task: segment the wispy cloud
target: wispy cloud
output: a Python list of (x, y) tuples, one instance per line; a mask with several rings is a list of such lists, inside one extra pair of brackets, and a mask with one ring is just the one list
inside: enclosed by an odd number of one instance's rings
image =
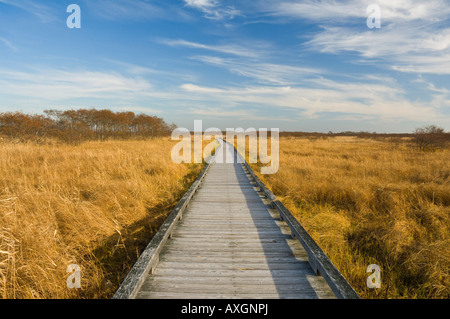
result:
[(254, 58), (258, 57), (262, 54), (260, 50), (257, 49), (235, 44), (217, 45), (204, 44), (180, 39), (175, 40), (171, 39), (161, 39), (160, 42), (167, 45), (177, 47), (185, 47), (195, 49), (200, 49), (210, 51), (237, 56), (250, 58)]
[(431, 82), (425, 79), (424, 78), (420, 73), (417, 79), (413, 79), (411, 82), (415, 83), (419, 83), (425, 85), (425, 87), (429, 90), (433, 92), (441, 93), (445, 94), (449, 94), (450, 93), (450, 89), (444, 88), (437, 88), (434, 83)]
[(4, 38), (0, 37), (0, 43), (2, 43), (12, 51), (15, 52), (19, 50), (8, 40)]
[(87, 71), (83, 70), (78, 71), (43, 68), (37, 68), (27, 71), (20, 71), (4, 69), (0, 69), (0, 93), (4, 96), (9, 95), (24, 96), (46, 100), (60, 100), (76, 98), (85, 98), (89, 97), (98, 98), (106, 98), (111, 99), (115, 98), (126, 99), (141, 94), (151, 89), (152, 85), (147, 81), (139, 77), (124, 76), (116, 72)]
[(340, 116), (347, 115), (360, 119), (369, 117), (378, 119), (408, 121), (420, 121), (427, 120), (441, 122), (449, 119), (441, 114), (438, 109), (423, 103), (414, 103), (408, 100), (402, 89), (379, 83), (371, 83), (363, 84), (359, 82), (349, 83), (342, 83), (326, 79), (312, 81), (310, 87), (297, 87), (285, 86), (281, 87), (265, 86), (214, 88), (185, 83), (181, 88), (190, 93), (191, 97), (200, 100), (236, 106), (242, 104), (249, 104), (281, 109), (289, 108), (298, 110), (300, 115), (298, 119), (303, 118), (314, 118), (323, 113), (334, 113)]
[(288, 85), (297, 84), (306, 78), (304, 77), (322, 73), (324, 70), (305, 67), (301, 67), (258, 61), (250, 61), (239, 59), (228, 59), (210, 56), (195, 56), (191, 58), (205, 63), (224, 68), (235, 74), (249, 78), (251, 78), (262, 84), (283, 85)]
[(242, 118), (242, 117), (249, 118), (252, 116), (252, 113), (247, 110), (230, 109), (216, 108), (200, 108), (196, 107), (198, 108), (190, 108), (188, 113), (192, 114), (199, 115), (205, 118), (219, 118), (223, 117)]
[(108, 0), (98, 0), (94, 1), (84, 0), (91, 12), (103, 18), (110, 20), (147, 20), (164, 17), (167, 18), (166, 10), (159, 6), (151, 2), (144, 0), (116, 0), (112, 1)]
[(209, 107), (207, 108), (197, 107), (195, 108), (191, 108), (187, 111), (191, 114), (200, 116), (204, 119), (216, 119), (225, 118), (253, 120), (267, 120), (271, 121), (275, 120), (277, 121), (292, 122), (296, 120), (282, 116), (264, 116), (258, 115), (258, 110), (246, 110), (234, 108), (222, 109), (224, 108), (213, 108)]
[(0, 2), (9, 5), (14, 6), (23, 10), (37, 17), (40, 21), (45, 22), (50, 22), (56, 20), (56, 12), (54, 8), (50, 6), (43, 4), (42, 1), (23, 0), (19, 1), (11, 0), (0, 0)]
[(223, 5), (220, 1), (216, 0), (184, 0), (186, 6), (194, 8), (203, 12), (206, 18), (211, 19), (219, 20), (228, 19), (232, 19), (236, 16), (243, 14), (238, 10), (237, 10), (232, 6), (227, 6)]
[(349, 28), (333, 27), (327, 27), (306, 44), (311, 49), (326, 53), (338, 54), (344, 52), (357, 52), (364, 58), (368, 59), (368, 62), (373, 59), (380, 61), (394, 70), (406, 72), (446, 74), (450, 74), (450, 28), (435, 30), (430, 28), (417, 26), (397, 26), (391, 25), (381, 28), (378, 32), (369, 31), (357, 31)]
[(420, 0), (400, 0), (396, 1), (386, 0), (343, 0), (338, 2), (325, 0), (306, 0), (301, 2), (287, 1), (274, 2), (272, 1), (263, 1), (263, 7), (275, 14), (293, 18), (299, 18), (317, 21), (318, 19), (323, 23), (342, 21), (344, 20), (347, 22), (351, 19), (368, 16), (366, 10), (369, 5), (376, 3), (381, 8), (382, 18), (388, 22), (393, 23), (398, 23), (407, 21), (422, 20), (433, 22), (447, 19), (450, 9), (446, 0), (429, 0), (425, 2)]
[(396, 71), (407, 72), (445, 74), (450, 74), (450, 30), (449, 26), (450, 8), (446, 0), (431, 0), (426, 2), (415, 0), (404, 0), (400, 1), (380, 0), (376, 2), (381, 10), (382, 28), (375, 30), (371, 30), (365, 27), (366, 7), (374, 2), (370, 0), (346, 0), (338, 2), (333, 2), (322, 0), (308, 0), (300, 3), (289, 1), (266, 4), (266, 10), (270, 10), (276, 15), (296, 19), (301, 18), (320, 24), (322, 30), (314, 34), (309, 42), (305, 43), (305, 48), (325, 53), (338, 54), (348, 52), (356, 52), (370, 63), (374, 60)]

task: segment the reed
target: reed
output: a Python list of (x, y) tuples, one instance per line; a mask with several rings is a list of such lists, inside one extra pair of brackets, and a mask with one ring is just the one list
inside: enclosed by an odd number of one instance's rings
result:
[[(110, 298), (166, 216), (199, 174), (204, 164), (174, 164), (169, 156), (175, 142), (166, 137), (142, 141), (118, 141), (86, 142), (79, 145), (70, 145), (53, 142), (45, 144), (0, 142), (0, 298)], [(81, 289), (68, 289), (66, 282), (68, 276), (67, 267), (70, 263), (80, 265), (82, 274)]]
[[(450, 298), (450, 206), (450, 172), (449, 168), (450, 154), (449, 149), (433, 152), (421, 152), (410, 147), (405, 143), (392, 143), (387, 140), (378, 140), (344, 137), (317, 139), (282, 137), (280, 141), (280, 167), (277, 173), (272, 175), (259, 175), (260, 164), (252, 164), (253, 168), (263, 181), (291, 211), (321, 247), (360, 295), (365, 298)], [(366, 269), (369, 264), (376, 264), (381, 267), (382, 285), (380, 289), (369, 289), (366, 285), (367, 274)]]

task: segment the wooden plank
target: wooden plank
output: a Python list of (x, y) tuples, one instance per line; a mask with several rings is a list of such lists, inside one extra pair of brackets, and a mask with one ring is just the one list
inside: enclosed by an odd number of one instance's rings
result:
[(161, 268), (185, 269), (194, 270), (259, 270), (267, 270), (271, 271), (278, 270), (309, 270), (307, 261), (300, 261), (294, 260), (290, 262), (278, 263), (273, 263), (269, 262), (263, 263), (252, 263), (248, 261), (239, 262), (231, 259), (220, 263), (214, 262), (196, 262), (194, 258), (188, 262), (182, 262), (176, 261), (175, 262), (169, 261), (160, 261), (158, 266)]
[(254, 221), (252, 220), (259, 221), (274, 221), (278, 219), (268, 216), (257, 216), (259, 215), (251, 216), (246, 216), (242, 214), (232, 214), (230, 213), (226, 215), (212, 214), (196, 214), (196, 216), (186, 216), (185, 221), (195, 222), (208, 221), (212, 222), (217, 221), (238, 221), (242, 223), (249, 222)]
[(200, 224), (197, 226), (195, 226), (195, 223), (185, 223), (181, 225), (183, 226), (190, 227), (194, 227), (194, 226), (200, 231), (209, 229), (214, 230), (220, 230), (225, 228), (228, 229), (239, 230), (242, 232), (251, 231), (249, 230), (257, 231), (262, 230), (260, 231), (267, 230), (276, 230), (275, 226), (262, 223), (256, 224), (257, 225), (252, 224), (248, 224), (230, 223), (223, 225), (225, 224)]
[[(186, 292), (182, 293), (172, 292), (149, 292), (145, 291), (138, 294), (137, 299), (299, 299), (298, 294), (292, 294), (288, 293), (282, 294), (277, 293), (273, 294), (238, 294), (232, 293), (228, 294), (222, 293), (192, 293)], [(317, 299), (317, 295), (311, 295), (305, 295), (300, 298), (304, 299)]]
[(182, 249), (193, 250), (203, 249), (207, 250), (228, 249), (245, 250), (249, 250), (254, 249), (260, 251), (270, 251), (283, 249), (296, 248), (300, 248), (300, 244), (294, 241), (285, 243), (263, 243), (259, 242), (243, 243), (228, 243), (214, 242), (210, 243), (199, 241), (190, 244), (184, 243), (176, 238), (172, 238), (171, 249)]
[(288, 241), (285, 239), (278, 240), (269, 238), (270, 239), (257, 239), (253, 238), (235, 239), (226, 239), (220, 238), (213, 241), (206, 241), (202, 239), (196, 238), (186, 238), (172, 237), (171, 245), (178, 247), (182, 246), (211, 248), (212, 247), (216, 248), (227, 247), (262, 247), (263, 249), (266, 247), (270, 248), (287, 249), (293, 245), (299, 246), (299, 244), (293, 240)]
[[(276, 294), (285, 293), (296, 294), (298, 298), (302, 298), (303, 295), (308, 294), (317, 295), (313, 287), (305, 285), (263, 285), (265, 286), (257, 285), (234, 285), (230, 284), (216, 285), (178, 284), (179, 283), (169, 284), (164, 284), (154, 283), (149, 291), (156, 292), (173, 292), (175, 291), (179, 293), (214, 293), (221, 292), (227, 294), (240, 294), (238, 295), (246, 294), (261, 295), (263, 290), (263, 294)], [(142, 293), (147, 290), (141, 289)]]
[(296, 269), (277, 269), (273, 270), (267, 269), (256, 269), (240, 267), (236, 267), (236, 269), (190, 269), (161, 267), (157, 267), (154, 273), (155, 275), (164, 276), (175, 276), (198, 277), (219, 277), (223, 276), (244, 277), (264, 277), (268, 276), (273, 278), (282, 277), (291, 277), (311, 275), (315, 275), (312, 269), (305, 267), (300, 270)]
[(205, 256), (197, 256), (193, 257), (189, 255), (177, 255), (165, 256), (160, 258), (160, 262), (166, 261), (175, 262), (186, 262), (187, 259), (192, 262), (211, 263), (226, 263), (231, 261), (238, 264), (243, 263), (270, 263), (271, 265), (275, 263), (285, 264), (286, 263), (290, 263), (294, 261), (305, 261), (298, 259), (292, 258), (292, 256), (280, 257), (274, 257), (269, 259), (271, 260), (266, 259), (264, 255), (252, 256), (247, 256), (243, 255), (238, 257), (231, 255)]
[[(165, 252), (171, 256), (187, 256), (191, 258), (195, 258), (199, 256), (213, 256), (217, 257), (224, 256), (232, 256), (236, 258), (248, 256), (248, 258), (259, 257), (263, 257), (267, 259), (286, 256), (289, 257), (294, 257), (303, 260), (307, 260), (308, 256), (306, 252), (300, 251), (296, 251), (294, 252), (285, 250), (281, 251), (277, 250), (269, 251), (260, 250), (258, 251), (238, 250), (234, 249), (220, 250), (189, 250), (183, 251), (167, 248)], [(166, 258), (165, 254), (161, 255), (161, 259)]]
[[(247, 250), (235, 251), (230, 249), (227, 251), (222, 252), (215, 250), (206, 251), (200, 250), (196, 251), (192, 250), (184, 252), (181, 252), (177, 250), (171, 250), (166, 252), (172, 256), (181, 256), (190, 258), (205, 257), (210, 257), (231, 256), (235, 258), (246, 257), (249, 261), (253, 258), (258, 258), (262, 257), (269, 261), (273, 258), (285, 257), (296, 258), (297, 260), (308, 261), (308, 254), (300, 252), (276, 251), (266, 252), (262, 251), (248, 252)], [(162, 259), (167, 258), (165, 255), (160, 258)]]
[(225, 224), (236, 227), (249, 228), (259, 227), (263, 228), (270, 227), (277, 231), (281, 227), (290, 228), (282, 222), (275, 219), (267, 220), (261, 219), (263, 220), (253, 219), (249, 218), (247, 222), (242, 222), (239, 220), (232, 220), (234, 219), (226, 220), (221, 219), (215, 220), (206, 220), (206, 219), (195, 222), (188, 220), (181, 220), (179, 226), (190, 226), (194, 225), (201, 229), (203, 227), (220, 227)]
[[(173, 234), (181, 236), (186, 235), (196, 235), (200, 237), (205, 236), (223, 236), (249, 236), (273, 236), (277, 236), (282, 237), (287, 239), (292, 238), (291, 233), (289, 228), (269, 229), (271, 228), (263, 229), (254, 228), (252, 229), (248, 228), (241, 228), (233, 227), (233, 229), (228, 228), (216, 229), (211, 229), (207, 227), (203, 227), (202, 229), (178, 229), (174, 230)], [(243, 229), (246, 231), (241, 231)]]
[(279, 231), (270, 230), (264, 231), (257, 231), (259, 230), (253, 231), (241, 232), (237, 230), (232, 230), (200, 231), (178, 230), (173, 233), (173, 237), (196, 237), (201, 238), (205, 237), (214, 240), (215, 237), (234, 237), (252, 238), (250, 237), (257, 238), (262, 238), (266, 237), (271, 238), (278, 238), (276, 237), (285, 238), (291, 238), (290, 233), (283, 233)]
[(190, 238), (195, 239), (206, 241), (213, 241), (217, 239), (255, 239), (253, 240), (262, 239), (260, 240), (269, 239), (275, 239), (286, 240), (293, 237), (288, 234), (283, 234), (267, 232), (263, 233), (251, 232), (246, 233), (245, 235), (237, 232), (233, 233), (229, 232), (225, 233), (226, 232), (210, 233), (196, 233), (192, 232), (188, 233), (186, 232), (180, 233), (182, 232), (177, 232), (173, 234), (172, 239), (186, 239)]
[[(203, 285), (228, 284), (231, 282), (241, 285), (246, 285), (246, 284), (263, 286), (268, 285), (274, 285), (274, 278), (270, 277), (235, 277), (231, 276), (213, 277), (194, 277), (172, 276), (161, 276), (153, 275), (146, 282), (146, 286), (143, 285), (142, 288), (146, 287), (147, 289), (151, 290), (151, 288), (155, 282), (160, 283), (175, 283)], [(304, 276), (302, 277), (280, 277), (276, 278), (276, 282), (280, 285), (292, 284), (307, 285), (311, 283), (317, 286), (318, 282), (315, 278), (322, 278), (319, 276)], [(327, 284), (325, 283), (325, 289)]]

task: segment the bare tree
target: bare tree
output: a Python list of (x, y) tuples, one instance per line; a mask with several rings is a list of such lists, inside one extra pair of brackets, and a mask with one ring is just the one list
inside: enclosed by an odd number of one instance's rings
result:
[(413, 132), (414, 140), (420, 151), (431, 150), (435, 150), (441, 148), (443, 148), (447, 146), (450, 139), (450, 134), (445, 132), (443, 128), (438, 127), (435, 125), (430, 125), (422, 128), (418, 128)]

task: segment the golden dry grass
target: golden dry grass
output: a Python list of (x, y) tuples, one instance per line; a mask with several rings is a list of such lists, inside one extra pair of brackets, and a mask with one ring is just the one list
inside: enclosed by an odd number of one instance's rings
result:
[[(122, 141), (88, 142), (78, 145), (50, 144), (44, 145), (0, 143), (0, 298), (110, 298), (117, 287), (163, 220), (200, 172), (203, 164), (174, 164), (170, 158), (171, 149), (175, 143), (166, 137), (147, 141)], [(81, 289), (67, 289), (66, 280), (69, 275), (66, 271), (68, 264), (78, 264), (82, 271)]]
[[(168, 213), (201, 170), (202, 165), (174, 164), (170, 159), (170, 151), (175, 143), (165, 138), (148, 141), (124, 141), (90, 142), (75, 146), (56, 144), (43, 145), (2, 143), (0, 149), (0, 298), (109, 298)], [(448, 167), (449, 151), (429, 153), (418, 152), (399, 144), (351, 138), (336, 138), (324, 140), (312, 140), (296, 138), (282, 138), (280, 142), (280, 168), (277, 174), (260, 176), (263, 180), (300, 221), (363, 298), (449, 298), (449, 268), (450, 248), (449, 235), (450, 172)], [(382, 289), (366, 288), (366, 267), (374, 262), (382, 268)], [(73, 263), (82, 267), (82, 289), (68, 289), (66, 266)]]
[[(286, 138), (280, 138), (280, 168), (276, 174), (259, 176), (290, 210), (308, 231), (360, 295), (365, 298), (450, 298), (450, 293), (450, 182), (450, 150), (429, 153), (416, 151), (401, 143), (393, 143), (349, 137), (310, 140), (305, 138)], [(378, 264), (381, 268), (382, 285), (380, 289), (367, 289), (366, 284), (368, 264)], [(253, 164), (255, 172), (259, 174), (258, 165)]]

